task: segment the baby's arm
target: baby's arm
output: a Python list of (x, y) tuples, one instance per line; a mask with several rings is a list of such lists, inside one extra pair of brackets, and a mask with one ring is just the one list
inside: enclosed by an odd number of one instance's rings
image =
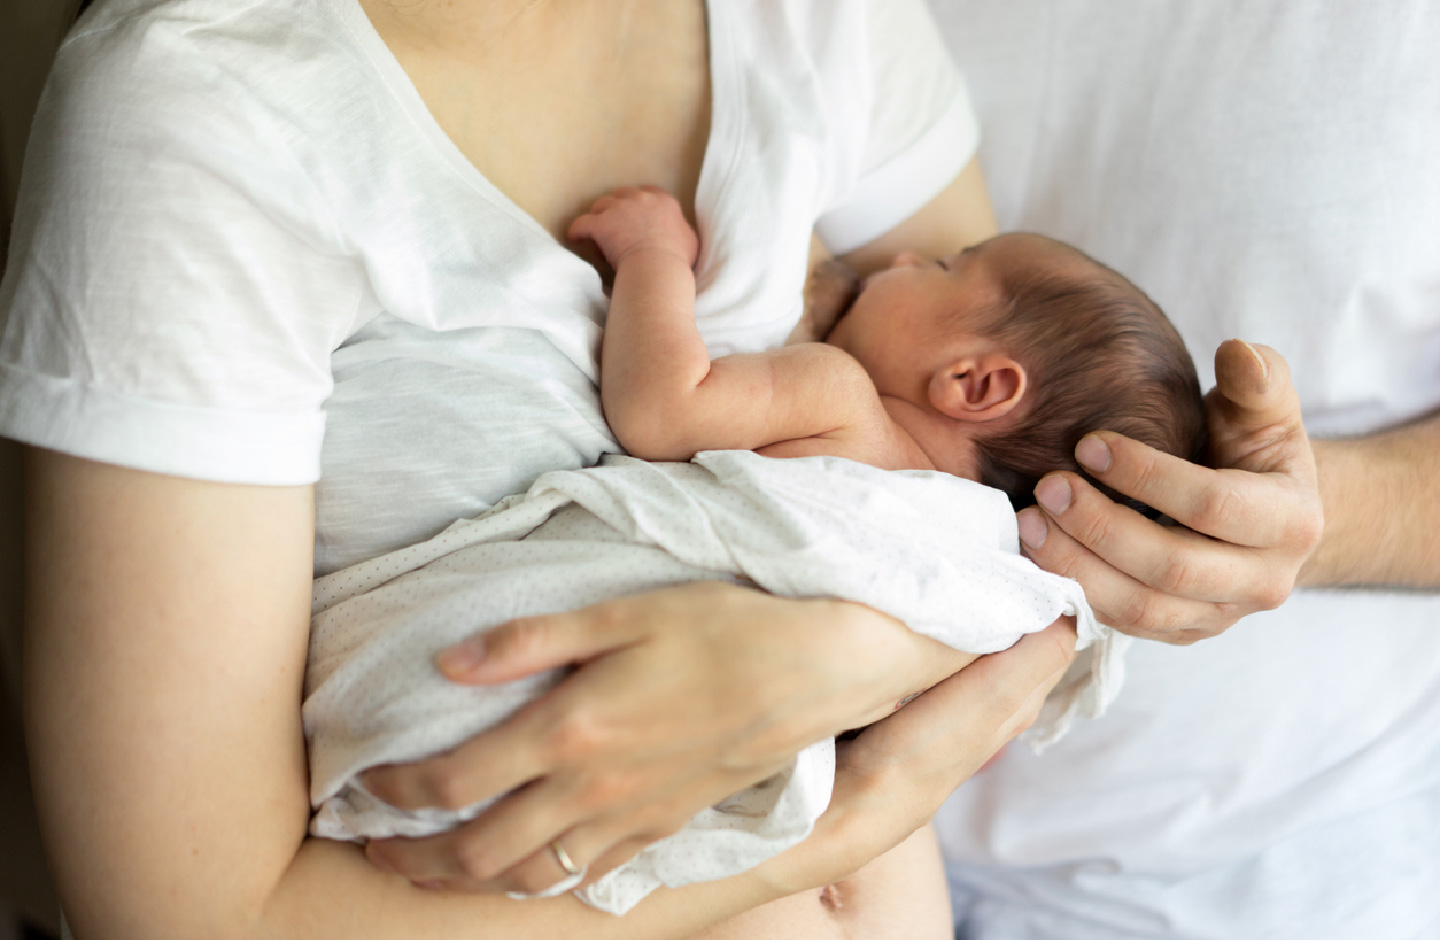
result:
[(755, 449), (783, 441), (828, 435), (854, 424), (859, 414), (858, 403), (875, 398), (870, 379), (855, 360), (837, 348), (811, 343), (761, 353), (726, 356), (712, 362), (695, 326), (693, 268), (699, 239), (672, 197), (655, 187), (621, 189), (601, 199), (569, 228), (570, 238), (593, 238), (616, 272), (602, 350), (602, 403), (613, 432), (630, 453), (648, 459), (686, 459), (704, 449)]

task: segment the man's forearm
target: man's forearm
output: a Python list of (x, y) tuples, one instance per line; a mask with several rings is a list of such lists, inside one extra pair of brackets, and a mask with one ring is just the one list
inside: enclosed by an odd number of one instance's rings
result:
[(1440, 518), (1440, 415), (1433, 415), (1412, 424), (1356, 439), (1314, 441), (1325, 520), (1323, 540), (1300, 573), (1299, 584), (1309, 587), (1383, 585), (1417, 589), (1440, 589), (1440, 538), (1435, 537)]

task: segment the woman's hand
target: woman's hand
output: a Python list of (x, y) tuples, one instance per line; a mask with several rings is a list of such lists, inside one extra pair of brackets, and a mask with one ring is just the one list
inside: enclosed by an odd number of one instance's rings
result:
[(808, 840), (756, 869), (783, 895), (829, 884), (851, 874), (925, 825), (954, 789), (979, 770), (994, 753), (1034, 722), (1047, 694), (1061, 678), (1074, 657), (1074, 619), (1065, 616), (1041, 632), (1025, 636), (1011, 649), (983, 657), (919, 696), (848, 743), (839, 744), (835, 788), (830, 805)]
[(1213, 469), (1197, 466), (1111, 432), (1089, 434), (1076, 447), (1077, 460), (1100, 481), (1157, 509), (1181, 524), (1167, 528), (1113, 502), (1075, 473), (1050, 473), (1035, 488), (1039, 506), (1020, 513), (1020, 532), (1028, 555), (1045, 569), (1080, 580), (1099, 620), (1132, 635), (1184, 644), (1218, 634), (1249, 613), (1279, 606), (1293, 589), (1299, 571), (1321, 539), (1323, 516), (1314, 456), (1286, 364), (1276, 351), (1231, 339), (1216, 350), (1216, 386), (1207, 397)]
[(366, 774), (365, 785), (375, 795), (400, 808), (460, 807), (513, 790), (474, 821), (453, 831), (426, 839), (371, 842), (370, 860), (425, 886), (457, 890), (539, 891), (566, 876), (551, 840), (593, 879), (684, 824), (695, 812), (779, 770), (805, 745), (887, 715), (898, 700), (953, 673), (970, 659), (862, 606), (827, 600), (786, 600), (728, 584), (701, 583), (611, 601), (575, 612), (515, 621), (442, 655), (439, 666), (454, 682), (496, 684), (559, 665), (580, 664), (561, 684), (502, 724), (441, 756), (419, 764), (383, 767)]

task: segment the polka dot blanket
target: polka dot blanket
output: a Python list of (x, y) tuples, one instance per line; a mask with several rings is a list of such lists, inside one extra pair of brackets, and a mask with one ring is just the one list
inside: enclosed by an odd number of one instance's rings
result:
[[(458, 522), (427, 541), (331, 574), (315, 582), (304, 716), (311, 768), (314, 835), (338, 839), (425, 835), (448, 829), (485, 809), (400, 811), (367, 794), (357, 776), (378, 764), (411, 761), (449, 749), (500, 721), (561, 679), (558, 671), (495, 687), (465, 687), (446, 682), (432, 664), (436, 653), (466, 636), (521, 616), (573, 609), (611, 598), (699, 580), (731, 579), (785, 596), (832, 596), (867, 604), (954, 648), (977, 653), (1000, 651), (1066, 613), (1076, 616), (1082, 653), (1027, 735), (1038, 748), (1062, 735), (1074, 717), (1099, 715), (1121, 685), (1124, 637), (1096, 622), (1077, 583), (1042, 571), (1020, 555), (1014, 514), (1003, 493), (947, 474), (923, 471), (884, 471), (836, 457), (773, 459), (745, 451), (710, 451), (687, 463), (656, 463), (610, 456), (598, 467), (545, 474), (525, 494), (509, 497), (481, 516)], [(657, 887), (721, 878), (753, 866), (804, 839), (829, 800), (834, 768), (833, 741), (806, 748), (787, 770), (698, 814), (681, 830), (578, 893), (589, 904), (620, 915)]]

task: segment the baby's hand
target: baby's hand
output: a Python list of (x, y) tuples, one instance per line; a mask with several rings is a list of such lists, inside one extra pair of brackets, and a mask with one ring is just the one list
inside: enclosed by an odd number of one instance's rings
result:
[(657, 249), (670, 252), (680, 257), (688, 267), (693, 267), (698, 253), (698, 237), (684, 216), (676, 199), (658, 186), (620, 188), (597, 200), (587, 213), (576, 219), (566, 233), (571, 240), (592, 239), (598, 246), (611, 266), (618, 270), (621, 262), (627, 256), (641, 250)]

